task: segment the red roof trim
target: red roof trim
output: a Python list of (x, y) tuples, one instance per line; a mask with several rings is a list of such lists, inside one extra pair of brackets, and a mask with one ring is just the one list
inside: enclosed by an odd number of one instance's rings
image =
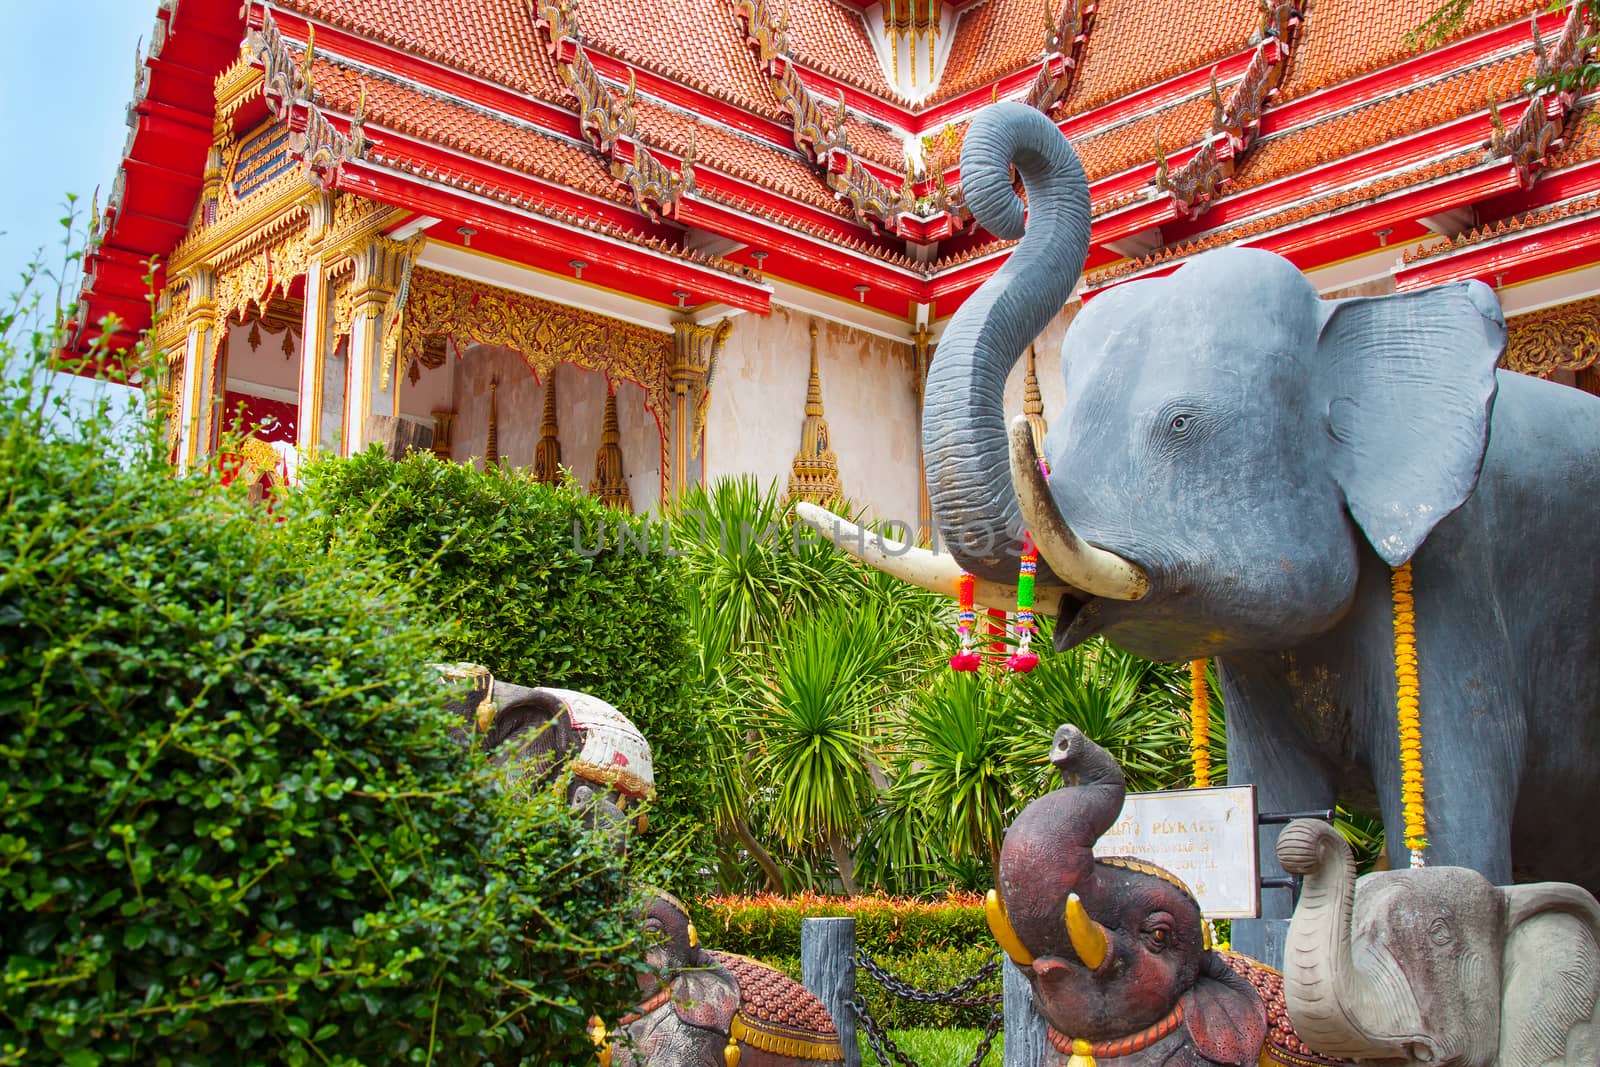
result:
[(1410, 290), (1451, 281), (1476, 278), (1496, 287), (1513, 284), (1600, 262), (1600, 209), (1531, 231), (1515, 232), (1494, 240), (1466, 246), (1459, 250), (1422, 260), (1395, 272), (1397, 289)]

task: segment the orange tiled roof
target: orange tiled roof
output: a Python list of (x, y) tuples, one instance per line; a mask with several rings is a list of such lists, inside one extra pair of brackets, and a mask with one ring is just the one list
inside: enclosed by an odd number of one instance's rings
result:
[(1112, 265), (1090, 273), (1086, 282), (1093, 287), (1165, 262), (1180, 260), (1209, 249), (1231, 244), (1333, 211), (1466, 170), (1483, 160), (1483, 148), (1475, 147), (1432, 161), (1424, 165), (1378, 179), (1359, 187), (1341, 190), (1165, 248), (1146, 256)]
[[(1440, 7), (1439, 0), (1318, 0), (1302, 27), (1300, 44), (1280, 96), (1284, 100), (1301, 96), (1391, 64), (1424, 49), (1406, 46), (1406, 38)], [(1467, 9), (1465, 21), (1449, 38), (1458, 39), (1512, 22), (1549, 7), (1548, 0), (1474, 0)]]
[(669, 6), (654, 0), (587, 0), (578, 7), (578, 20), (587, 46), (650, 70), (669, 75), (681, 83), (737, 105), (746, 111), (786, 124), (789, 117), (772, 92), (768, 79), (761, 73), (743, 37), (728, 0), (672, 0)]
[(570, 98), (538, 36), (524, 0), (318, 0), (279, 0), (280, 6), (543, 100), (557, 102)]
[(1518, 96), (1523, 80), (1532, 73), (1532, 51), (1491, 63), (1394, 97), (1388, 98), (1255, 144), (1234, 176), (1233, 190), (1252, 188), (1453, 120), (1483, 110), (1489, 95), (1502, 102)]
[(904, 146), (902, 138), (889, 130), (851, 118), (846, 123), (849, 146), (853, 154), (863, 159), (892, 169), (898, 174), (905, 173)]
[(894, 98), (898, 96), (886, 82), (861, 14), (831, 0), (787, 0), (788, 22), (787, 36), (790, 52), (800, 64), (880, 96)]
[(569, 211), (550, 208), (502, 186), (477, 180), (452, 169), (427, 166), (401, 155), (375, 152), (373, 161), (397, 170), (473, 193), (570, 226), (620, 240), (683, 261), (717, 270), (728, 275), (753, 281), (762, 281), (760, 273), (738, 263), (692, 249), (688, 249), (651, 235), (612, 224), (585, 218)]
[(835, 233), (824, 229), (805, 219), (759, 204), (737, 195), (720, 196), (702, 188), (695, 193), (698, 198), (725, 205), (779, 224), (800, 233), (810, 235), (831, 246), (858, 252), (894, 266), (905, 268), (925, 277), (930, 273), (925, 265), (913, 260), (902, 252), (887, 248), (871, 239), (841, 238)]
[(1551, 160), (1552, 169), (1574, 165), (1600, 156), (1600, 114), (1595, 106), (1591, 105), (1570, 116), (1566, 128), (1566, 137), (1562, 148)]
[(453, 149), (499, 165), (619, 203), (632, 205), (631, 193), (611, 176), (605, 163), (594, 153), (559, 139), (385, 77), (362, 74), (320, 59), (314, 62), (313, 83), (321, 100), (339, 112), (354, 113), (364, 84), (367, 95), (367, 119), (370, 124)]
[(1209, 133), (1213, 109), (1213, 101), (1207, 94), (1143, 116), (1136, 121), (1073, 142), (1091, 182), (1156, 159), (1155, 141), (1158, 131), (1163, 151), (1170, 154), (1202, 140)]
[(1082, 65), (1066, 105), (1074, 114), (1108, 103), (1139, 89), (1202, 67), (1243, 50), (1259, 26), (1258, 0), (1206, 0), (1202, 2), (1166, 3), (1155, 0), (1100, 0), (1095, 23), (1085, 46)]
[(744, 179), (789, 198), (844, 218), (854, 218), (849, 205), (837, 198), (811, 166), (795, 155), (735, 134), (716, 126), (700, 123), (687, 114), (645, 101), (636, 104), (637, 133), (647, 142), (680, 156), (687, 149), (692, 132), (695, 138), (698, 163), (712, 170)]
[(1403, 254), (1403, 261), (1408, 264), (1517, 232), (1530, 229), (1600, 209), (1600, 193), (1592, 193), (1587, 196), (1544, 207), (1478, 227), (1451, 240), (1444, 239), (1416, 250), (1406, 250)]
[(1037, 0), (986, 0), (962, 13), (954, 27), (954, 40), (938, 88), (926, 103), (934, 104), (987, 84), (1041, 59), (1045, 39), (1044, 4)]

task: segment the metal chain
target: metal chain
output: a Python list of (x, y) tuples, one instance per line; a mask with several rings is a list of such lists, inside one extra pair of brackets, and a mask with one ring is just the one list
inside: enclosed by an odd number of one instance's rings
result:
[(856, 1016), (856, 1021), (865, 1035), (875, 1058), (882, 1067), (892, 1067), (892, 1063), (896, 1063), (901, 1067), (920, 1067), (917, 1063), (895, 1044), (888, 1034), (872, 1016), (861, 993), (856, 992), (852, 1001)]
[(968, 1067), (979, 1067), (987, 1056), (995, 1036), (1001, 1028), (1004, 1020), (1004, 1010), (997, 1007), (992, 1013), (984, 1035), (977, 1047), (973, 1057), (969, 1062)]
[[(880, 1067), (920, 1067), (904, 1050), (899, 1048), (868, 1010), (864, 997), (858, 992), (853, 997), (852, 1003), (857, 1021)], [(980, 1067), (989, 1053), (993, 1042), (1003, 1023), (1004, 1017), (1003, 1009), (996, 1008), (991, 1015), (983, 1035), (966, 1067)]]
[(887, 971), (862, 948), (858, 947), (856, 953), (856, 964), (893, 996), (919, 1003), (959, 1007), (983, 1007), (999, 1003), (1003, 997), (998, 993), (972, 997), (966, 996), (978, 985), (998, 972), (1001, 962), (998, 950), (974, 975), (947, 989), (936, 991), (924, 991), (902, 981)]

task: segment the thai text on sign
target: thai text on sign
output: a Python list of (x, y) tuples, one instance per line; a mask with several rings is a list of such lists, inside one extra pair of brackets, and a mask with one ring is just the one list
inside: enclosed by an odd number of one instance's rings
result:
[(1256, 802), (1254, 786), (1231, 787), (1128, 794), (1118, 820), (1099, 839), (1093, 851), (1098, 856), (1127, 856), (1159, 866), (1180, 878), (1194, 894), (1206, 916), (1219, 919), (1256, 918), (1259, 914), (1259, 875), (1256, 836)]

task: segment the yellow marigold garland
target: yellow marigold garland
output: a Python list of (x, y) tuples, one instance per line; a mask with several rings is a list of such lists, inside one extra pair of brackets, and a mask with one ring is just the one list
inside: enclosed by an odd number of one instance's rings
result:
[(1402, 770), (1402, 795), (1406, 845), (1411, 854), (1411, 867), (1424, 867), (1423, 851), (1427, 848), (1427, 838), (1420, 719), (1420, 692), (1415, 633), (1415, 612), (1411, 566), (1409, 562), (1392, 570), (1391, 585), (1393, 616), (1397, 716)]
[(1191, 699), (1191, 746), (1195, 788), (1207, 788), (1211, 786), (1211, 764), (1209, 722), (1209, 694), (1206, 678), (1207, 660), (1198, 659), (1190, 661)]

